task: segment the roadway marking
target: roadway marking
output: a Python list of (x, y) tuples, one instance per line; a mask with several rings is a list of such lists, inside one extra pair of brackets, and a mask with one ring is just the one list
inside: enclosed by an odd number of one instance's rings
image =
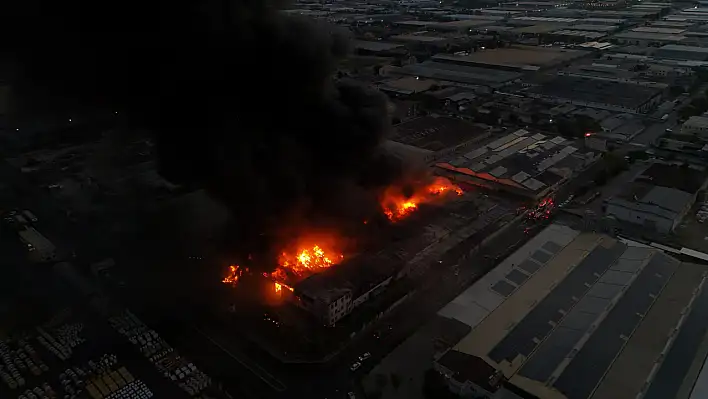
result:
[(193, 329), (236, 361), (257, 376), (272, 388), (279, 392), (284, 392), (287, 388), (282, 382), (262, 368), (256, 364), (251, 365), (232, 353), (215, 340), (210, 336), (199, 329), (193, 326)]

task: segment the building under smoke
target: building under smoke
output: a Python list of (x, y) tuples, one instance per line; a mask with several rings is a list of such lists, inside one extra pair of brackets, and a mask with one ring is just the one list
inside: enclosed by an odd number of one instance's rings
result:
[(326, 325), (333, 325), (363, 303), (383, 292), (392, 281), (402, 276), (404, 269), (404, 262), (394, 254), (384, 254), (366, 255), (360, 256), (307, 278), (294, 285), (293, 298), (296, 305), (307, 310)]
[[(385, 95), (353, 82), (332, 79), (338, 63), (349, 52), (347, 36), (338, 28), (297, 15), (278, 12), (279, 2), (215, 0), (181, 5), (127, 1), (115, 4), (107, 15), (102, 6), (78, 1), (3, 4), (2, 12), (6, 34), (24, 38), (20, 47), (6, 42), (3, 49), (18, 66), (15, 82), (20, 103), (29, 108), (41, 96), (59, 103), (87, 104), (119, 113), (130, 125), (150, 129), (157, 139), (156, 152), (161, 174), (175, 184), (206, 189), (211, 197), (225, 204), (240, 227), (233, 240), (244, 247), (265, 240), (265, 247), (279, 246), (278, 237), (301, 222), (346, 226), (380, 211), (376, 199), (381, 189), (400, 179), (406, 169), (380, 146), (389, 129), (389, 115)], [(259, 84), (252, 91), (244, 83), (244, 77)], [(246, 254), (254, 248), (234, 248)], [(281, 67), (286, 60), (287, 72)]]

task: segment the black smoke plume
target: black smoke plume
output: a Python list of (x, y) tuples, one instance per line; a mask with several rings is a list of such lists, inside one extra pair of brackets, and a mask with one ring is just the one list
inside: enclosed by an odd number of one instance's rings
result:
[(18, 65), (17, 87), (41, 91), (47, 98), (113, 110), (128, 117), (132, 125), (148, 127), (156, 134), (161, 174), (173, 182), (203, 187), (230, 208), (246, 235), (269, 235), (288, 220), (329, 220), (359, 223), (376, 207), (371, 191), (388, 184), (401, 173), (401, 166), (379, 147), (389, 127), (386, 99), (380, 93), (350, 82), (333, 80), (338, 61), (348, 53), (347, 34), (330, 26), (279, 11), (284, 4), (264, 0), (151, 1), (46, 1), (24, 0), (1, 6), (4, 32), (3, 54)]

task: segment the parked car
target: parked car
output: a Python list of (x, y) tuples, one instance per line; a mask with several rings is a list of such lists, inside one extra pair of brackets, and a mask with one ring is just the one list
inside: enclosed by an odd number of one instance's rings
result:
[(363, 362), (365, 360), (371, 357), (371, 354), (368, 352), (367, 352), (362, 355), (358, 357), (359, 361)]
[(352, 364), (350, 368), (351, 371), (355, 371), (361, 367), (361, 363), (357, 362), (356, 362)]

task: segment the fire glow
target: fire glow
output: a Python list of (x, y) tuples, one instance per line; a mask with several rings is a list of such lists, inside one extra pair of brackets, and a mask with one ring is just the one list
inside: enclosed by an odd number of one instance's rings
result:
[(343, 254), (335, 254), (330, 251), (326, 251), (319, 245), (316, 244), (299, 249), (294, 253), (290, 254), (286, 252), (282, 253), (279, 259), (279, 266), (270, 276), (274, 281), (274, 288), (276, 293), (282, 292), (283, 288), (293, 292), (293, 287), (291, 287), (284, 283), (293, 275), (299, 279), (309, 274), (315, 274), (340, 262), (343, 258)]
[(285, 284), (277, 282), (274, 282), (275, 291), (276, 293), (280, 293), (283, 289), (286, 289), (292, 292), (295, 290), (291, 287)]
[(385, 192), (381, 203), (384, 213), (391, 221), (396, 222), (406, 217), (418, 209), (418, 205), (420, 204), (433, 202), (442, 196), (453, 192), (459, 196), (463, 194), (462, 189), (449, 181), (449, 180), (438, 176), (433, 183), (423, 186), (415, 191), (410, 197), (406, 197), (399, 188), (391, 188)]
[(229, 272), (227, 276), (222, 280), (222, 283), (234, 285), (238, 282), (239, 278), (243, 275), (244, 270), (237, 265), (233, 265), (229, 266)]
[[(344, 239), (335, 232), (323, 233), (306, 233), (285, 248), (277, 258), (277, 265), (274, 271), (263, 273), (263, 277), (271, 281), (274, 292), (280, 296), (286, 291), (294, 292), (293, 284), (311, 275), (319, 273), (343, 261), (344, 256), (340, 251), (346, 247)], [(403, 186), (392, 186), (385, 190), (379, 203), (382, 211), (390, 221), (395, 222), (399, 221), (416, 211), (421, 204), (439, 202), (448, 197), (453, 193), (459, 196), (463, 194), (462, 189), (445, 178), (437, 176), (431, 183), (414, 185), (413, 193), (405, 196)], [(248, 273), (248, 269), (237, 266), (230, 266), (228, 275), (223, 279), (223, 283), (234, 285), (244, 273)], [(369, 222), (364, 220), (364, 225)]]

